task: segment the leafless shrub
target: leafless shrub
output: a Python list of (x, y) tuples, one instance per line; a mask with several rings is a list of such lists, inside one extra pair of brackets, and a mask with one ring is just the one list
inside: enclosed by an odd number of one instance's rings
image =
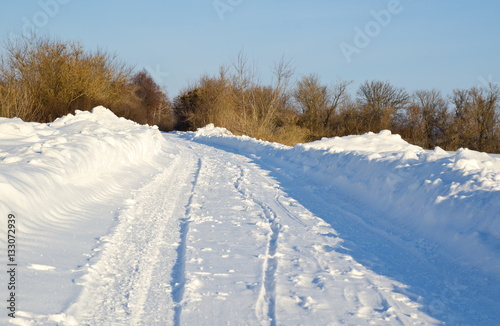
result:
[(323, 136), (330, 136), (334, 134), (333, 130), (336, 128), (335, 118), (337, 113), (337, 109), (341, 103), (345, 100), (346, 91), (350, 82), (340, 81), (331, 88), (321, 84), (318, 76), (314, 74), (301, 77), (292, 93), (299, 109), (302, 114), (300, 123), (310, 131), (310, 139), (319, 138)]
[(398, 117), (399, 119), (396, 123), (395, 132), (399, 133), (404, 138), (410, 142), (425, 148), (432, 149), (438, 146), (443, 147), (447, 147), (448, 143), (448, 137), (450, 125), (450, 116), (448, 110), (448, 103), (443, 97), (439, 91), (435, 90), (419, 90), (414, 93), (412, 97), (412, 101), (405, 109), (404, 114)]
[(158, 125), (161, 130), (168, 131), (173, 130), (173, 117), (172, 106), (166, 94), (145, 69), (133, 75), (131, 82), (129, 85), (132, 93), (138, 101), (133, 102), (139, 102), (136, 110), (139, 110), (143, 112), (143, 121), (139, 121), (137, 122), (147, 123), (151, 125)]
[(408, 102), (410, 97), (404, 89), (393, 87), (389, 82), (373, 81), (369, 82), (367, 81), (359, 87), (357, 94), (361, 103), (364, 122), (367, 131), (377, 132), (383, 129), (391, 129), (394, 120)]
[(452, 140), (452, 147), (466, 147), (477, 150), (486, 151), (499, 151), (500, 149), (498, 134), (499, 134), (499, 101), (500, 91), (497, 85), (491, 84), (487, 87), (474, 87), (468, 90), (454, 90), (451, 100), (454, 105), (454, 120), (452, 128), (453, 139)]
[(228, 129), (236, 134), (245, 134), (256, 138), (287, 143), (295, 143), (303, 140), (304, 132), (299, 132), (300, 127), (296, 126), (296, 119), (297, 115), (292, 105), (290, 96), (288, 91), (293, 73), (290, 63), (283, 60), (277, 63), (273, 69), (274, 77), (271, 85), (261, 85), (256, 82), (255, 72), (241, 53), (233, 64), (232, 69), (221, 67), (219, 75), (214, 77), (202, 76), (196, 84), (184, 91), (174, 101), (174, 112), (177, 119), (177, 128), (181, 130), (193, 130), (211, 123)]
[(96, 51), (91, 53), (85, 52), (82, 46), (76, 42), (64, 42), (49, 38), (43, 38), (33, 36), (8, 39), (5, 43), (5, 51), (1, 59), (0, 74), (1, 96), (1, 115), (8, 117), (18, 116), (23, 119), (47, 122), (67, 113), (87, 109), (93, 105), (106, 103), (111, 104), (116, 103), (120, 98), (130, 75), (131, 70), (121, 63), (117, 62), (116, 58), (102, 51)]

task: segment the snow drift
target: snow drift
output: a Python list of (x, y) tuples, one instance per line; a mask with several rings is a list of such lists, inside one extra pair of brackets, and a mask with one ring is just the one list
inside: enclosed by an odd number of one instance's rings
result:
[(267, 161), (272, 165), (298, 168), (317, 184), (340, 189), (352, 198), (380, 213), (389, 220), (374, 221), (396, 229), (400, 234), (411, 233), (442, 246), (447, 254), (453, 256), (462, 264), (478, 268), (495, 277), (500, 277), (500, 256), (498, 252), (500, 245), (500, 157), (461, 148), (456, 152), (447, 152), (439, 148), (429, 151), (408, 143), (388, 130), (356, 136), (328, 138), (305, 144), (299, 144), (294, 147), (252, 139), (245, 136), (235, 136), (226, 130), (209, 125), (187, 136), (194, 140), (250, 156), (255, 159)]
[(18, 212), (27, 205), (38, 206), (53, 197), (53, 190), (63, 185), (72, 185), (91, 182), (91, 178), (97, 178), (126, 166), (137, 165), (151, 161), (159, 152), (163, 138), (158, 130), (136, 124), (128, 120), (116, 117), (112, 112), (102, 107), (96, 107), (90, 112), (77, 111), (75, 115), (70, 115), (60, 118), (49, 124), (27, 123), (19, 119), (0, 118), (0, 195), (10, 200), (0, 203), (1, 212), (13, 211)]
[(31, 307), (34, 313), (64, 310), (68, 300), (79, 293), (72, 280), (82, 273), (82, 256), (89, 258), (96, 254), (93, 250), (113, 225), (117, 213), (126, 198), (153, 174), (158, 172), (158, 158), (165, 141), (157, 128), (139, 125), (131, 121), (119, 118), (103, 107), (96, 107), (90, 112), (78, 112), (60, 118), (49, 124), (30, 123), (17, 119), (0, 118), (0, 225), (0, 238), (7, 240), (7, 218), (10, 213), (16, 216), (16, 262), (21, 274), (18, 294), (24, 308)]

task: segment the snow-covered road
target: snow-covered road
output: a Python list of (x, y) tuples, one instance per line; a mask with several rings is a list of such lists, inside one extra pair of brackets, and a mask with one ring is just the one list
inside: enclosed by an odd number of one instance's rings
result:
[[(439, 150), (426, 152), (387, 133), (332, 139), (291, 148), (227, 134), (225, 130), (208, 127), (196, 133), (159, 134), (155, 129), (119, 120), (103, 108), (67, 117), (48, 126), (14, 121), (0, 121), (0, 144), (6, 147), (0, 181), (2, 219), (9, 214), (16, 214), (19, 245), (15, 319), (0, 315), (0, 322), (22, 325), (392, 325), (460, 324), (493, 325), (500, 319), (498, 200), (500, 163), (497, 157), (465, 150), (450, 154)], [(477, 211), (482, 218), (471, 219)]]
[(312, 325), (345, 324), (418, 324), (433, 323), (433, 319), (417, 309), (421, 306), (401, 292), (403, 285), (370, 271), (350, 256), (335, 251), (342, 248), (342, 241), (331, 227), (284, 192), (268, 172), (245, 157), (192, 142), (167, 134), (167, 142), (178, 150), (165, 161), (165, 169), (150, 183), (138, 191), (128, 207), (119, 217), (119, 223), (104, 248), (100, 259), (85, 277), (82, 294), (66, 313), (78, 324), (102, 325), (115, 323), (126, 325), (213, 325), (234, 324), (261, 325), (289, 325), (306, 323)]

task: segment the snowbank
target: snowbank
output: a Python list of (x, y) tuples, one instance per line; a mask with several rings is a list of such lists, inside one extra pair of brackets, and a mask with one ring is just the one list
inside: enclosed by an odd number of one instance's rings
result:
[(159, 152), (163, 138), (157, 129), (140, 125), (125, 119), (116, 117), (112, 112), (102, 107), (96, 107), (90, 112), (77, 111), (75, 115), (70, 115), (60, 118), (49, 124), (29, 123), (16, 119), (0, 118), (0, 195), (3, 199), (0, 205), (1, 212), (18, 212), (20, 208), (30, 205), (37, 206), (53, 197), (55, 188), (65, 184), (87, 183), (101, 175), (117, 170), (122, 166), (139, 165), (149, 161)]
[(316, 185), (338, 189), (369, 209), (379, 213), (380, 220), (372, 222), (390, 225), (401, 234), (411, 232), (424, 239), (437, 244), (463, 264), (477, 267), (496, 276), (500, 275), (500, 183), (500, 157), (464, 149), (453, 152), (447, 152), (439, 148), (429, 152), (409, 143), (385, 130), (377, 134), (371, 133), (357, 136), (335, 137), (293, 147), (242, 137), (234, 136), (209, 126), (187, 136), (197, 141), (213, 145), (267, 162), (273, 165), (297, 169)]
[[(102, 107), (96, 107), (90, 112), (77, 112), (58, 119), (51, 124), (30, 123), (17, 119), (0, 118), (0, 225), (0, 236), (3, 240), (3, 249), (7, 248), (7, 219), (10, 213), (15, 217), (15, 254), (13, 259), (19, 272), (17, 294), (22, 293), (22, 303), (18, 302), (18, 310), (29, 309), (34, 313), (62, 311), (67, 303), (78, 295), (78, 288), (73, 281), (85, 272), (83, 264), (99, 252), (93, 251), (106, 233), (112, 228), (118, 211), (133, 190), (138, 188), (152, 174), (157, 172), (165, 141), (161, 134), (156, 128), (142, 125), (117, 117), (110, 111)], [(0, 293), (3, 298), (7, 298), (6, 287)], [(6, 323), (5, 314), (0, 317), (0, 324)]]
[(198, 129), (195, 135), (198, 137), (199, 136), (203, 136), (207, 137), (214, 136), (232, 136), (233, 134), (228, 130), (224, 128), (218, 127), (214, 127), (216, 126), (212, 123), (211, 123), (206, 126)]

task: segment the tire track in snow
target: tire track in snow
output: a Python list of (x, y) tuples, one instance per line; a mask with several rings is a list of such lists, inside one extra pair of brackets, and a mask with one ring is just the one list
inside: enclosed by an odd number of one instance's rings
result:
[(260, 293), (256, 305), (256, 314), (262, 323), (269, 320), (271, 326), (277, 325), (276, 314), (276, 279), (275, 275), (278, 268), (278, 261), (277, 257), (278, 241), (281, 229), (281, 225), (277, 222), (277, 214), (272, 210), (270, 206), (258, 200), (249, 194), (242, 184), (245, 179), (245, 170), (239, 165), (240, 175), (235, 183), (235, 187), (244, 198), (253, 202), (260, 207), (263, 213), (264, 217), (268, 224), (270, 231), (267, 236), (267, 242), (265, 258), (262, 268), (262, 279)]
[[(329, 274), (334, 280), (341, 277), (349, 281), (351, 285), (344, 288), (343, 296), (346, 302), (346, 306), (354, 308), (358, 317), (375, 320), (381, 323), (415, 324), (417, 321), (422, 324), (432, 324), (440, 322), (418, 311), (426, 309), (420, 304), (421, 298), (407, 290), (404, 284), (385, 279), (356, 261), (351, 256), (347, 255), (350, 250), (340, 244), (336, 245), (315, 246), (310, 256), (322, 270)], [(330, 211), (324, 216), (331, 216), (334, 211), (337, 220), (348, 219), (348, 223), (359, 230), (364, 230), (368, 232), (358, 231), (369, 236), (377, 236), (381, 239), (385, 239), (391, 246), (405, 252), (411, 259), (416, 260), (423, 270), (434, 271), (434, 267), (414, 248), (405, 244), (403, 240), (379, 227), (372, 225), (363, 219), (357, 210), (349, 210), (333, 201), (328, 201), (314, 192), (314, 188), (304, 187), (305, 192), (310, 194), (309, 202), (313, 198), (318, 207), (328, 207)], [(292, 180), (296, 179), (268, 164), (264, 163), (267, 168), (287, 179)], [(295, 217), (283, 204), (279, 194), (276, 201), (291, 218)], [(340, 262), (335, 254), (336, 251), (343, 253)], [(344, 201), (352, 206), (356, 203)], [(318, 285), (322, 279), (317, 278)], [(316, 227), (312, 227), (311, 231), (315, 231)], [(359, 288), (366, 289), (359, 292)], [(352, 287), (353, 283), (358, 285)], [(363, 240), (358, 243), (365, 243)]]
[(275, 276), (278, 265), (278, 261), (276, 256), (278, 245), (278, 240), (281, 226), (276, 220), (276, 215), (270, 208), (270, 207), (257, 201), (255, 201), (263, 210), (266, 218), (268, 221), (271, 231), (268, 235), (268, 244), (266, 252), (266, 258), (263, 267), (263, 276), (264, 276), (257, 306), (261, 307), (267, 303), (267, 315), (271, 322), (269, 324), (273, 326), (277, 324), (276, 319), (276, 280)]
[[(159, 259), (160, 253), (160, 249), (164, 240), (163, 238), (167, 224), (168, 223), (156, 223), (157, 227), (153, 237), (153, 241), (150, 242), (149, 249), (150, 254), (142, 260), (138, 271), (142, 270), (137, 283), (140, 285), (136, 295), (132, 295), (130, 305), (136, 307), (131, 316), (131, 324), (137, 325), (142, 321), (144, 312), (145, 304), (152, 285), (153, 278), (153, 272)], [(157, 208), (157, 212), (152, 213), (156, 215), (164, 214), (163, 218), (173, 217), (176, 206), (179, 202), (181, 191), (180, 191), (172, 197), (165, 196), (163, 200), (162, 205)], [(181, 163), (178, 156), (177, 158), (175, 166), (171, 173), (178, 173)], [(183, 233), (183, 220), (181, 220), (180, 231), (181, 237), (181, 241), (185, 243)], [(179, 183), (173, 182), (169, 187), (174, 187)], [(185, 180), (188, 178), (183, 175), (179, 180)], [(170, 180), (175, 180), (176, 178), (170, 175)], [(167, 205), (171, 200), (173, 205)], [(189, 172), (189, 169), (184, 170)], [(192, 194), (189, 200), (190, 203)]]
[[(66, 312), (73, 324), (138, 324), (146, 317), (150, 318), (149, 311), (159, 307), (146, 307), (145, 304), (148, 299), (157, 275), (153, 275), (159, 262), (161, 251), (169, 251), (171, 257), (175, 255), (171, 245), (178, 241), (179, 220), (174, 218), (178, 213), (179, 204), (183, 202), (184, 188), (192, 174), (192, 167), (184, 162), (187, 157), (177, 155), (169, 166), (150, 183), (140, 189), (134, 199), (135, 204), (120, 214), (119, 223), (103, 249), (100, 259), (90, 267), (83, 283), (84, 287), (79, 298)], [(166, 308), (161, 317), (165, 321), (173, 319), (172, 302), (166, 302), (162, 308)], [(174, 266), (174, 260), (163, 262), (167, 266)]]
[[(266, 253), (262, 268), (262, 282), (255, 310), (256, 315), (262, 325), (276, 325), (282, 323), (298, 324), (307, 316), (312, 324), (343, 323), (360, 324), (367, 320), (372, 320), (382, 324), (413, 324), (424, 316), (413, 310), (419, 305), (414, 303), (402, 293), (391, 293), (390, 289), (397, 288), (398, 284), (388, 280), (381, 279), (348, 256), (335, 252), (340, 246), (341, 240), (336, 240), (335, 231), (327, 224), (300, 205), (293, 204), (293, 200), (274, 185), (271, 187), (266, 185), (266, 176), (261, 173), (254, 174), (254, 170), (239, 165), (240, 175), (234, 185), (243, 197), (253, 202), (261, 209), (270, 229)], [(279, 239), (281, 249), (277, 248)]]
[(275, 202), (282, 210), (282, 211), (286, 213), (288, 217), (296, 222), (303, 227), (307, 227), (307, 224), (305, 223), (288, 209), (289, 208), (286, 208), (282, 201), (284, 197), (283, 194), (277, 193), (275, 196)]
[(181, 219), (180, 230), (180, 243), (177, 249), (177, 258), (172, 273), (172, 280), (171, 284), (172, 288), (172, 297), (174, 304), (174, 325), (180, 325), (180, 319), (182, 312), (183, 299), (186, 281), (186, 251), (189, 228), (191, 209), (195, 190), (202, 166), (201, 160), (198, 157), (197, 167), (192, 185), (191, 191), (186, 208), (185, 217)]

